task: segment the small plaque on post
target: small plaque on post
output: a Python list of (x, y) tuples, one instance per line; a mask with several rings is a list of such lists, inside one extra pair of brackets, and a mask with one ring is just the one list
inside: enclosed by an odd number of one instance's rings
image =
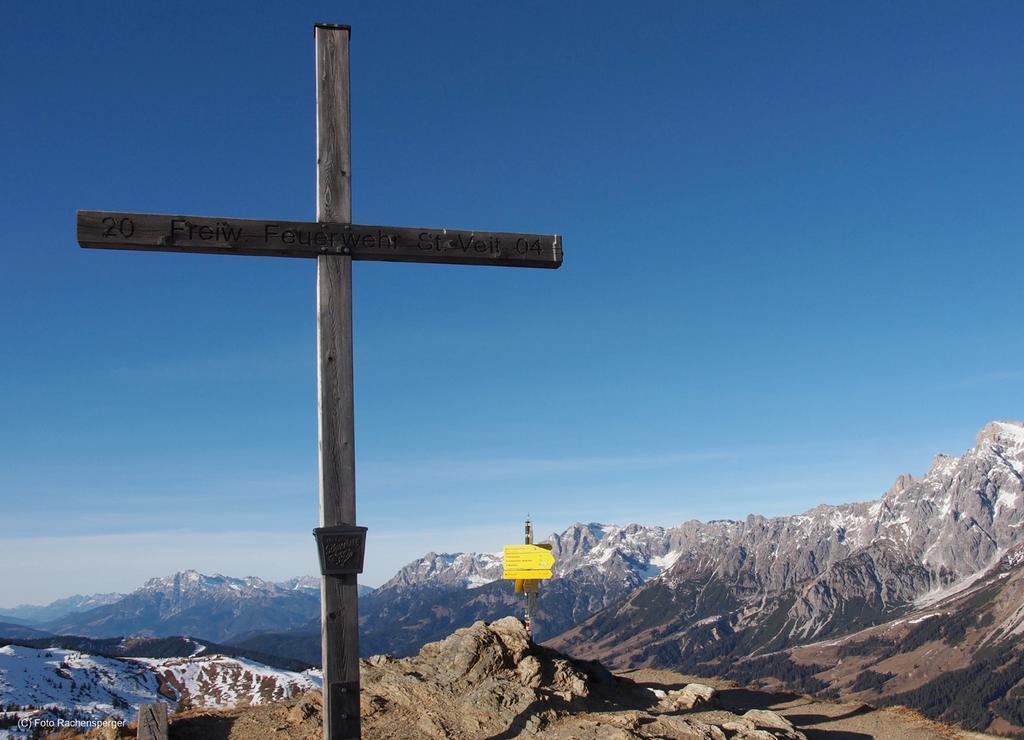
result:
[(316, 528), (313, 532), (316, 538), (322, 575), (336, 576), (358, 574), (362, 572), (367, 528), (353, 525), (341, 525), (337, 526)]

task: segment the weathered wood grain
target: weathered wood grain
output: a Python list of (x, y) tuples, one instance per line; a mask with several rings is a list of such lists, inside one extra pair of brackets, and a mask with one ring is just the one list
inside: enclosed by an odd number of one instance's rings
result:
[(440, 228), (363, 225), (329, 221), (324, 217), (337, 215), (339, 192), (323, 184), (323, 161), (332, 154), (320, 156), (318, 163), (318, 193), (324, 201), (324, 211), (318, 215), (319, 222), (300, 222), (81, 210), (77, 219), (78, 241), (82, 247), (94, 248), (312, 258), (327, 255), (345, 255), (361, 260), (557, 268), (563, 260), (560, 236), (504, 232), (489, 232)]
[[(352, 257), (345, 254), (322, 254), (317, 257), (317, 322), (320, 521), (322, 527), (356, 523), (352, 325)], [(317, 221), (325, 223), (349, 223), (351, 219), (349, 77), (349, 28), (317, 25), (315, 30), (317, 93)], [(323, 724), (325, 740), (360, 737), (358, 612), (357, 575), (321, 577), (321, 622), (323, 673)]]
[(161, 702), (140, 705), (137, 726), (137, 740), (168, 740), (168, 732), (167, 705)]

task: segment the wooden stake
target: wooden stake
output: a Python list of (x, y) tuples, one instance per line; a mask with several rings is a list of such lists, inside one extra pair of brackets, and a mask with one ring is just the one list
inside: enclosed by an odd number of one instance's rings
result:
[[(322, 255), (317, 257), (317, 325), (320, 521), (322, 527), (356, 523), (352, 329), (352, 257), (345, 255)], [(349, 27), (317, 24), (315, 28), (317, 96), (317, 221), (330, 223), (351, 223), (349, 56)], [(321, 577), (321, 620), (323, 676), (323, 723), (325, 740), (360, 738), (357, 575)]]
[(161, 702), (140, 705), (137, 726), (137, 740), (167, 740), (168, 732), (167, 705)]

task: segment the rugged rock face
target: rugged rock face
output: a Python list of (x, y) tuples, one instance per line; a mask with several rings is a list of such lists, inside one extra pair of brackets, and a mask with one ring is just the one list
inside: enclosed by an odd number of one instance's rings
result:
[(1024, 536), (1024, 426), (1017, 422), (994, 422), (979, 432), (976, 445), (961, 457), (938, 456), (926, 477), (901, 476), (879, 501), (839, 506), (820, 506), (799, 516), (771, 518), (752, 516), (741, 522), (690, 522), (672, 531), (678, 554), (669, 570), (551, 643), (575, 655), (605, 659), (618, 666), (662, 666), (718, 673), (737, 656), (765, 654), (793, 645), (882, 623), (912, 609), (916, 600), (939, 592), (982, 572)]
[(470, 588), (482, 586), (501, 578), (502, 570), (502, 555), (498, 553), (471, 553), (439, 554), (430, 552), (402, 568), (382, 586), (380, 590), (400, 590), (429, 584), (436, 587)]
[(936, 719), (1002, 735), (1024, 736), (1024, 600), (1024, 543), (1010, 550), (985, 572), (920, 601), (916, 609), (897, 619), (842, 638), (791, 648), (787, 653), (794, 663), (822, 667), (813, 678), (826, 684), (829, 691), (844, 698), (880, 704), (898, 704), (915, 707)]
[(509, 616), (489, 624), (481, 622), (457, 631), (443, 641), (426, 644), (414, 658), (397, 659), (380, 656), (369, 658), (364, 673), (366, 722), (394, 737), (414, 726), (419, 737), (488, 736), (515, 727), (536, 732), (553, 722), (559, 709), (582, 708), (590, 697), (597, 701), (602, 683), (610, 687), (614, 682), (610, 674), (598, 665), (573, 661), (531, 643), (520, 621)]

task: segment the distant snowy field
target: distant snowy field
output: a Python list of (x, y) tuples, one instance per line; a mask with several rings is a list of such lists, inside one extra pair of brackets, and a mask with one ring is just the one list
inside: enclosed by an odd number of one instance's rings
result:
[(195, 707), (230, 707), (239, 704), (259, 704), (283, 699), (322, 685), (319, 671), (294, 672), (273, 668), (253, 661), (216, 655), (196, 655), (185, 658), (109, 658), (65, 649), (41, 649), (9, 645), (0, 649), (0, 718), (0, 738), (28, 737), (32, 730), (17, 728), (20, 719), (73, 720), (136, 719), (139, 705), (162, 701), (174, 708), (180, 705)]

